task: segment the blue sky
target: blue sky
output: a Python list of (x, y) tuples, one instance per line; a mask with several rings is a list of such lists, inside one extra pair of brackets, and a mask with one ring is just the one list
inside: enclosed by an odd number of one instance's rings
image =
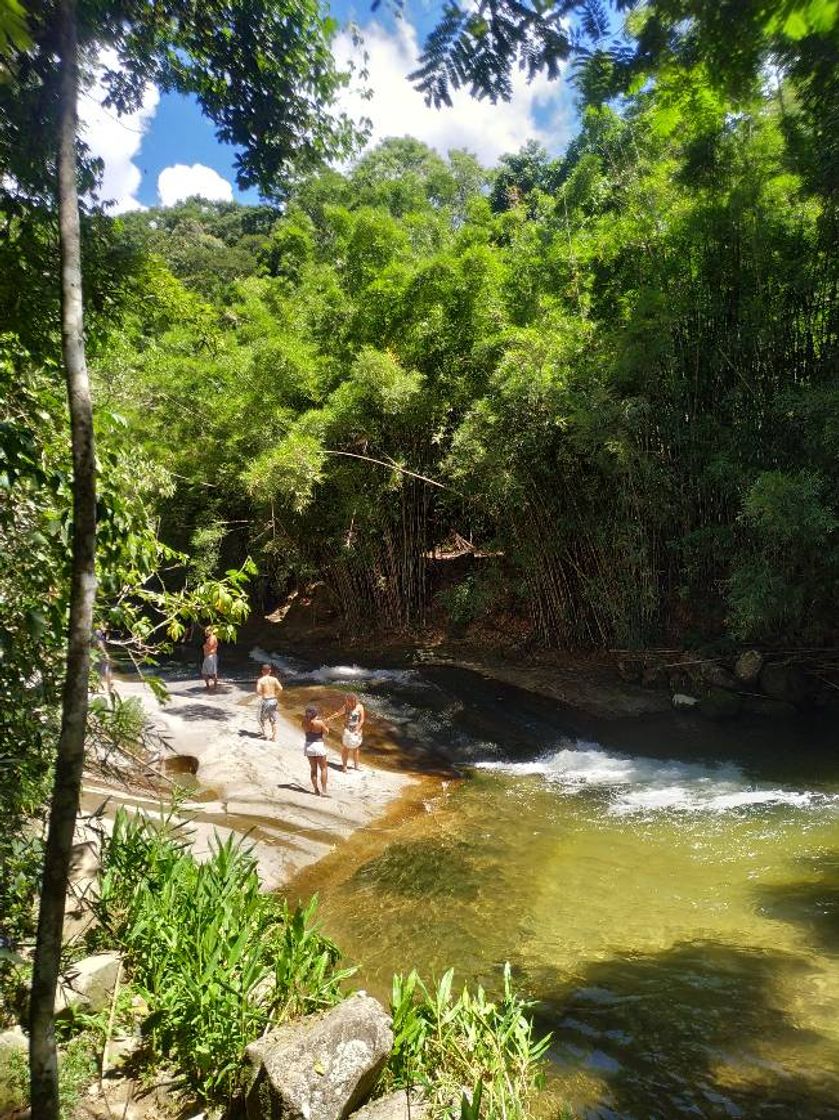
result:
[[(439, 14), (439, 6), (408, 0), (404, 19), (396, 20), (383, 6), (373, 15), (368, 7), (336, 0), (331, 9), (343, 27), (352, 19), (360, 27), (368, 56), (372, 101), (363, 101), (358, 90), (346, 92), (340, 105), (353, 117), (369, 116), (373, 123), (372, 144), (390, 135), (415, 135), (444, 154), (451, 148), (467, 147), (489, 166), (504, 152), (516, 150), (533, 137), (558, 154), (563, 150), (577, 125), (572, 93), (561, 79), (553, 84), (539, 77), (529, 86), (523, 77), (517, 79), (511, 102), (495, 106), (470, 99), (466, 92), (455, 96), (453, 108), (437, 110), (427, 107), (405, 78), (415, 64), (424, 36)], [(149, 88), (140, 111), (120, 120), (100, 106), (101, 92), (96, 86), (80, 100), (80, 114), (88, 145), (106, 161), (102, 197), (113, 200), (117, 211), (163, 203), (167, 205), (196, 192), (207, 197), (259, 201), (256, 191), (239, 192), (235, 183), (234, 150), (215, 139), (213, 126), (190, 99)], [(339, 34), (334, 49), (341, 62), (353, 52), (348, 33)]]

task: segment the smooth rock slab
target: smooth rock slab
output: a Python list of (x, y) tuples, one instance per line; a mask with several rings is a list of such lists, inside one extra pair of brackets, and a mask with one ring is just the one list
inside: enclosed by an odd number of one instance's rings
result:
[(390, 1018), (379, 1003), (364, 993), (357, 993), (324, 1013), (283, 1025), (247, 1047), (246, 1056), (255, 1073), (246, 1095), (247, 1120), (342, 1120), (360, 1106), (372, 1091), (389, 1055), (393, 1042)]
[(409, 1094), (404, 1090), (398, 1090), (369, 1103), (353, 1114), (352, 1120), (423, 1120), (427, 1112), (427, 1102), (416, 1092)]

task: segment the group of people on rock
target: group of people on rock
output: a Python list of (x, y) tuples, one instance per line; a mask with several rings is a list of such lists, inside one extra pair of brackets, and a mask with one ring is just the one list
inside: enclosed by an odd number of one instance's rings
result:
[[(329, 715), (322, 715), (318, 706), (313, 704), (306, 707), (302, 719), (302, 726), (304, 734), (304, 753), (309, 762), (311, 780), (314, 792), (319, 796), (326, 793), (328, 781), (328, 755), (324, 738), (331, 733), (330, 721), (340, 716), (343, 720), (341, 743), (341, 768), (345, 773), (351, 760), (353, 769), (359, 769), (359, 754), (363, 739), (363, 728), (366, 716), (365, 708), (355, 693), (349, 693), (345, 697), (342, 705)], [(282, 687), (270, 664), (263, 664), (256, 686), (256, 692), (260, 699), (259, 721), (264, 737), (268, 739), (268, 727), (271, 731), (270, 740), (276, 740), (277, 720)]]
[[(302, 718), (304, 756), (309, 760), (311, 784), (317, 796), (326, 794), (328, 779), (328, 755), (324, 740), (332, 731), (329, 722), (340, 716), (343, 721), (341, 740), (341, 770), (346, 772), (351, 761), (353, 769), (359, 770), (359, 755), (363, 740), (363, 731), (366, 715), (365, 708), (355, 693), (348, 693), (339, 708), (327, 715), (322, 715), (318, 705), (307, 705)], [(262, 664), (255, 688), (259, 701), (258, 719), (264, 739), (276, 740), (280, 698), (283, 690), (271, 664)], [(218, 639), (211, 627), (206, 627), (203, 648), (203, 659), (201, 673), (207, 689), (213, 691), (218, 688)]]

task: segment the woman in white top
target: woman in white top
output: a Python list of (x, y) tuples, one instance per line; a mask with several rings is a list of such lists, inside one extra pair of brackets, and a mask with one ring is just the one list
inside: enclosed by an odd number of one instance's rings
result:
[(341, 751), (342, 763), (342, 770), (346, 773), (348, 758), (352, 756), (354, 769), (359, 769), (359, 753), (363, 739), (363, 728), (366, 716), (364, 706), (360, 702), (357, 695), (353, 693), (348, 693), (342, 707), (328, 717), (330, 719), (342, 714), (344, 718), (344, 726)]

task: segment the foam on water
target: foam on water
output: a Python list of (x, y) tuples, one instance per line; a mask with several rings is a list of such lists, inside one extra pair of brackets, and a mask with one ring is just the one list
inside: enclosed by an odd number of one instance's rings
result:
[(330, 666), (324, 665), (316, 669), (306, 666), (301, 662), (291, 658), (268, 653), (258, 646), (251, 650), (249, 655), (254, 661), (273, 664), (283, 675), (286, 679), (293, 680), (298, 684), (309, 683), (340, 686), (342, 684), (361, 684), (373, 686), (380, 684), (407, 685), (421, 685), (422, 680), (418, 671), (410, 669), (389, 669), (364, 667), (356, 664)]
[(822, 793), (769, 787), (751, 783), (741, 769), (733, 763), (707, 764), (624, 756), (608, 752), (591, 743), (580, 741), (531, 762), (519, 763), (496, 761), (478, 763), (478, 768), (499, 771), (518, 776), (537, 775), (563, 792), (572, 793), (587, 789), (601, 789), (608, 794), (608, 812), (617, 815), (662, 811), (699, 812), (723, 812), (755, 806), (783, 805), (798, 808), (839, 803), (839, 797)]
[(303, 672), (303, 664), (295, 659), (281, 655), (268, 652), (256, 645), (249, 653), (249, 658), (261, 664), (271, 664), (286, 678), (295, 678)]

